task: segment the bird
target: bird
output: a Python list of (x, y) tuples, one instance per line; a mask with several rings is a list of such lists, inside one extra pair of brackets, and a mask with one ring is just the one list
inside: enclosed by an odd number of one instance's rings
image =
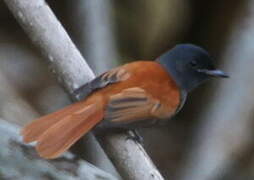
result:
[(85, 84), (73, 93), (81, 94), (81, 100), (62, 109), (47, 115), (41, 117), (31, 122), (24, 127), (21, 132), (24, 143), (36, 142), (36, 149), (39, 155), (46, 159), (53, 159), (58, 157), (68, 150), (77, 141), (89, 131), (93, 129), (112, 129), (116, 128), (131, 129), (156, 125), (158, 123), (166, 121), (178, 113), (184, 104), (188, 94), (207, 80), (213, 77), (228, 78), (228, 74), (220, 70), (215, 68), (214, 61), (210, 54), (206, 50), (199, 46), (192, 44), (178, 44), (164, 53), (153, 61), (145, 60), (134, 61), (112, 69), (100, 75), (93, 80)]

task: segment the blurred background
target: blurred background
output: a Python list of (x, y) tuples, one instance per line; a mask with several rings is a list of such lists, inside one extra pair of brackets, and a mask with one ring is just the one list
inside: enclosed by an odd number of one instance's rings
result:
[[(254, 0), (231, 1), (223, 0), (206, 1), (198, 0), (103, 0), (92, 0), (60, 1), (48, 0), (49, 4), (93, 70), (98, 74), (118, 65), (136, 60), (152, 60), (178, 43), (193, 43), (204, 47), (211, 53), (219, 67), (230, 74), (231, 78), (224, 80), (212, 80), (190, 94), (182, 111), (173, 119), (166, 126), (140, 130), (145, 142), (144, 146), (165, 179), (202, 180), (248, 180), (254, 179), (254, 145), (253, 141), (254, 113)], [(66, 94), (62, 88), (57, 85), (56, 79), (52, 75), (39, 52), (32, 44), (5, 5), (3, 1), (0, 1), (0, 118), (19, 125), (23, 125), (36, 117), (56, 110), (70, 103)], [(97, 166), (112, 174), (116, 173), (97, 145), (93, 147), (96, 151), (87, 150), (86, 159)]]

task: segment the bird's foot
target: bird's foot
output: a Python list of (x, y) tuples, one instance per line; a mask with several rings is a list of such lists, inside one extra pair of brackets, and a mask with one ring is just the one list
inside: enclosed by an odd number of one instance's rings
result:
[(133, 141), (142, 145), (144, 145), (144, 141), (143, 137), (139, 134), (137, 130), (130, 130), (128, 131), (128, 135), (126, 139), (127, 140), (133, 140)]

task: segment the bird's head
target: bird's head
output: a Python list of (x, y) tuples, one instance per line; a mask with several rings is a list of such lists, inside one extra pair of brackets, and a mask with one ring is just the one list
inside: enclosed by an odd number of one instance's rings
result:
[(225, 78), (229, 77), (227, 74), (220, 70), (215, 68), (214, 62), (208, 52), (202, 48), (195, 45), (189, 44), (179, 44), (169, 51), (160, 56), (157, 60), (167, 71), (173, 78), (180, 87), (188, 92), (196, 87), (206, 80), (212, 77), (216, 77)]

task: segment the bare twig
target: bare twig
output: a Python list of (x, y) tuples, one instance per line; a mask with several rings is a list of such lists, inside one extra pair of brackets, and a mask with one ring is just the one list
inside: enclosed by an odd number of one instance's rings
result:
[(72, 92), (81, 85), (90, 80), (94, 77), (93, 73), (84, 60), (80, 53), (72, 42), (68, 35), (60, 23), (56, 18), (51, 10), (44, 0), (38, 0), (24, 1), (15, 0), (11, 1), (5, 1), (21, 25), (28, 34), (36, 46), (40, 47), (39, 48), (49, 61), (53, 72), (57, 74), (60, 81), (64, 81), (60, 84), (64, 85), (68, 92)]
[[(34, 44), (38, 46), (45, 56), (53, 70), (56, 72), (57, 76), (70, 94), (81, 85), (95, 77), (92, 72), (68, 36), (66, 32), (44, 0), (4, 0), (14, 15)], [(150, 179), (164, 179), (159, 173), (142, 147), (133, 142), (126, 142), (126, 134), (118, 134), (117, 136), (105, 137), (105, 141), (101, 141), (103, 146), (105, 147), (106, 153), (110, 156), (123, 178), (126, 179), (138, 180), (143, 179), (149, 180)]]

